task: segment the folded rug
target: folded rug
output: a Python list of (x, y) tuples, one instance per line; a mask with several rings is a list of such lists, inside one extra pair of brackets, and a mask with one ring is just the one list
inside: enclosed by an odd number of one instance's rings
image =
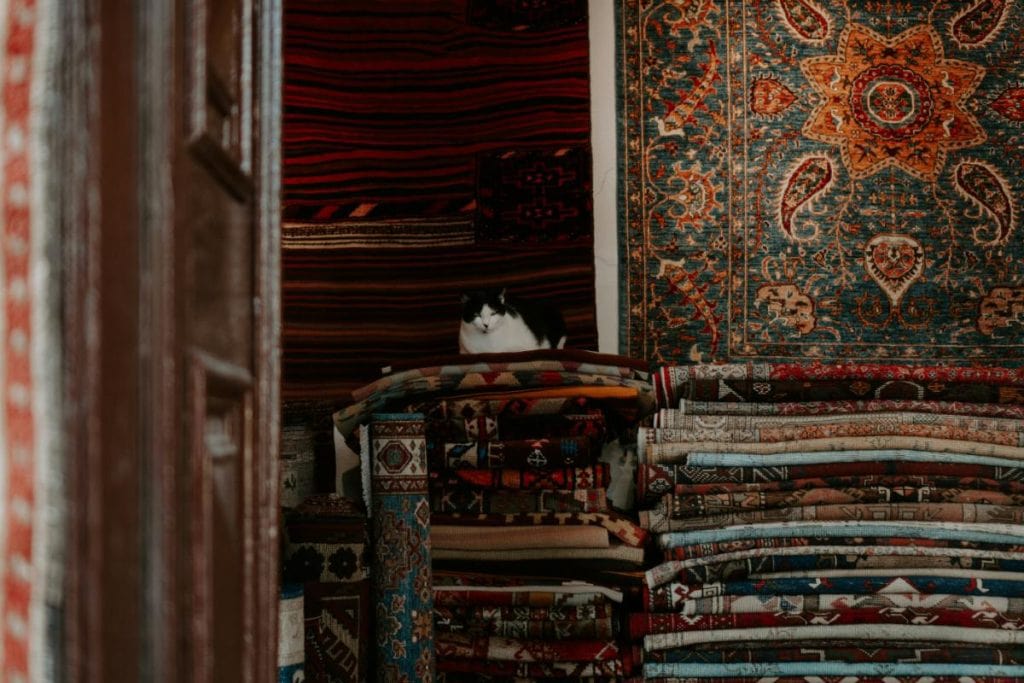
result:
[(463, 421), (471, 419), (499, 417), (504, 414), (528, 416), (555, 415), (571, 412), (580, 412), (591, 409), (594, 403), (585, 397), (553, 397), (539, 398), (522, 396), (510, 392), (497, 398), (483, 398), (470, 396), (417, 398), (401, 404), (403, 408), (402, 412), (412, 412), (424, 414), (429, 425), (444, 422), (450, 426), (462, 423), (462, 430), (466, 429)]
[(290, 683), (294, 680), (305, 680), (305, 642), (303, 611), (303, 588), (301, 584), (282, 584), (278, 608), (279, 619), (277, 633), (277, 680), (281, 683)]
[(371, 623), (372, 609), (370, 579), (355, 583), (307, 583), (305, 587), (304, 606), (305, 628), (305, 672), (307, 681), (365, 681), (370, 667), (369, 659), (373, 634)]
[(582, 363), (578, 361), (538, 358), (534, 360), (477, 363), (467, 362), (445, 366), (425, 367), (401, 371), (384, 377), (351, 392), (351, 403), (333, 415), (334, 424), (340, 435), (346, 439), (374, 413), (394, 409), (395, 404), (440, 397), (450, 400), (461, 392), (476, 400), (508, 399), (507, 394), (516, 393), (523, 398), (574, 398), (578, 397), (632, 399), (641, 414), (654, 412), (654, 397), (646, 373), (620, 366)]
[(567, 560), (606, 561), (627, 563), (633, 565), (641, 565), (644, 559), (644, 549), (620, 543), (614, 543), (606, 548), (552, 548), (493, 550), (462, 550), (442, 548), (433, 551), (434, 560), (455, 560), (484, 563), (511, 562), (520, 562), (538, 560), (550, 561)]
[(602, 410), (592, 409), (587, 412), (577, 413), (564, 413), (556, 415), (519, 415), (506, 412), (497, 418), (499, 437), (509, 439), (525, 439), (541, 434), (556, 437), (566, 437), (570, 436), (589, 437), (599, 442), (603, 441), (607, 433), (606, 419)]
[(661, 408), (653, 417), (653, 427), (677, 427), (676, 420), (684, 415), (806, 415), (815, 416), (886, 412), (916, 412), (954, 415), (1024, 419), (1024, 405), (979, 403), (955, 401), (901, 400), (854, 400), (777, 402), (696, 401), (681, 399), (677, 408)]
[(1024, 482), (1001, 480), (979, 477), (959, 477), (930, 474), (907, 475), (895, 474), (866, 474), (862, 476), (836, 476), (753, 482), (718, 482), (674, 484), (670, 493), (675, 496), (693, 496), (752, 493), (757, 494), (784, 491), (801, 491), (807, 489), (854, 488), (876, 488), (897, 489), (902, 487), (917, 488), (961, 489), (1012, 494), (1024, 494)]
[(851, 364), (812, 363), (798, 364), (704, 364), (660, 367), (651, 376), (659, 406), (675, 407), (681, 399), (733, 400), (769, 402), (847, 399), (854, 400), (870, 396), (877, 399), (956, 400), (978, 403), (1023, 403), (1013, 389), (1024, 386), (1024, 372), (1017, 368)]
[(955, 488), (939, 488), (931, 485), (919, 486), (903, 486), (894, 487), (879, 486), (834, 488), (825, 487), (807, 488), (795, 491), (777, 491), (710, 494), (673, 494), (664, 496), (655, 508), (673, 519), (682, 519), (762, 509), (772, 509), (821, 505), (896, 503), (969, 503), (1010, 506), (1021, 506), (1024, 502), (1024, 494), (1012, 494), (990, 491)]
[(671, 634), (685, 632), (754, 629), (777, 627), (827, 627), (843, 625), (863, 625), (867, 633), (869, 625), (904, 625), (911, 628), (918, 625), (941, 626), (957, 626), (966, 630), (987, 630), (1020, 631), (1024, 625), (1024, 619), (1018, 615), (1008, 615), (988, 610), (978, 611), (959, 609), (905, 607), (897, 608), (889, 606), (873, 607), (857, 606), (831, 611), (769, 611), (698, 614), (664, 613), (631, 613), (628, 618), (629, 636), (634, 639), (653, 634)]
[(658, 585), (645, 584), (643, 602), (645, 610), (653, 612), (678, 611), (685, 600), (716, 597), (723, 595), (743, 595), (766, 596), (793, 594), (810, 595), (844, 593), (868, 594), (873, 593), (906, 593), (1017, 597), (1024, 594), (1024, 575), (1006, 574), (997, 577), (984, 572), (945, 569), (940, 571), (918, 570), (912, 573), (888, 572), (874, 575), (866, 571), (853, 572), (846, 575), (834, 576), (769, 577), (707, 584), (672, 581)]
[(694, 451), (687, 456), (686, 463), (696, 466), (748, 466), (809, 464), (883, 461), (930, 462), (950, 462), (998, 467), (1020, 467), (1022, 462), (1011, 458), (953, 450), (937, 451), (920, 448), (889, 448), (880, 443), (881, 447), (830, 450), (784, 451), (777, 453), (761, 453), (718, 451)]
[(520, 468), (577, 467), (591, 465), (601, 450), (590, 437), (543, 437), (530, 439), (444, 443), (440, 460), (431, 466), (454, 469), (461, 468)]
[(961, 477), (1020, 483), (1024, 482), (1024, 463), (1019, 466), (1011, 461), (1008, 466), (1001, 465), (989, 466), (973, 463), (946, 461), (915, 461), (890, 459), (883, 452), (873, 461), (847, 461), (830, 463), (782, 464), (767, 463), (742, 466), (699, 466), (679, 463), (639, 464), (637, 470), (637, 501), (652, 501), (673, 490), (674, 486), (704, 483), (727, 483), (760, 484), (764, 482), (782, 482), (803, 479), (825, 479), (831, 477), (863, 477), (887, 475)]
[[(621, 681), (627, 670), (622, 661), (615, 659), (586, 662), (563, 661), (559, 662), (526, 662), (462, 659), (450, 659), (441, 654), (438, 662), (437, 669), (440, 675), (451, 674), (462, 674), (466, 677), (453, 679), (467, 683), (479, 683), (489, 681), (513, 681), (520, 682), (549, 680), (561, 680), (585, 683), (592, 680), (596, 683)], [(630, 665), (629, 671), (636, 669), (635, 665)], [(449, 676), (441, 680), (453, 681)]]
[(311, 496), (285, 517), (285, 545), (283, 555), (283, 575), (287, 581), (310, 582), (361, 581), (369, 577), (369, 560), (366, 553), (369, 543), (368, 520), (360, 502), (329, 494)]
[(504, 514), (513, 514), (527, 512), (587, 512), (604, 511), (609, 510), (606, 489), (582, 489), (558, 491), (544, 490), (501, 490), (479, 489), (464, 485), (452, 487), (430, 489), (431, 509), (433, 513)]
[(688, 455), (695, 453), (778, 454), (789, 454), (805, 452), (827, 452), (832, 453), (848, 451), (896, 450), (988, 456), (1017, 461), (1024, 460), (1024, 448), (1002, 444), (928, 437), (923, 436), (889, 435), (847, 436), (766, 442), (742, 442), (711, 440), (694, 441), (682, 443), (662, 443), (646, 444), (638, 442), (638, 457), (641, 462), (656, 463), (685, 461), (691, 464), (696, 464)]
[(531, 354), (492, 354), (468, 356), (447, 356), (447, 364), (427, 365), (419, 363), (414, 367), (401, 368), (394, 372), (351, 392), (352, 401), (359, 402), (372, 397), (375, 401), (385, 399), (394, 394), (420, 393), (430, 389), (453, 393), (475, 387), (489, 387), (558, 386), (566, 383), (583, 384), (591, 383), (598, 384), (605, 380), (645, 380), (649, 375), (645, 371), (619, 364), (623, 357), (604, 355), (592, 355), (588, 358), (585, 352), (570, 350), (565, 352), (535, 352)]
[(476, 368), (486, 370), (517, 369), (531, 363), (536, 368), (575, 370), (588, 373), (618, 373), (622, 375), (640, 378), (650, 378), (650, 367), (647, 361), (626, 356), (579, 349), (566, 348), (558, 350), (548, 349), (518, 352), (485, 353), (472, 355), (452, 353), (412, 360), (400, 360), (391, 365), (395, 373), (420, 369), (424, 367), (442, 369), (457, 367)]
[[(1024, 544), (990, 543), (949, 539), (919, 538), (908, 536), (876, 536), (866, 535), (841, 537), (814, 536), (799, 538), (783, 537), (674, 545), (665, 549), (663, 555), (665, 561), (705, 558), (728, 553), (748, 550), (771, 554), (772, 549), (781, 548), (830, 545), (846, 547), (849, 553), (857, 553), (859, 547), (883, 546), (901, 546), (927, 548), (968, 549), (984, 551), (1001, 551), (1009, 553), (1024, 553)], [(658, 537), (660, 543), (664, 537), (676, 534), (663, 534)]]
[(641, 383), (625, 380), (620, 383), (592, 378), (573, 376), (566, 376), (566, 385), (540, 387), (525, 386), (527, 387), (502, 389), (498, 386), (490, 386), (482, 385), (473, 392), (472, 396), (480, 400), (504, 399), (515, 397), (528, 399), (561, 398), (609, 401), (624, 401), (641, 404), (646, 386)]
[(451, 486), (466, 485), (490, 489), (526, 489), (567, 490), (605, 488), (610, 484), (610, 474), (608, 465), (604, 463), (597, 463), (591, 466), (574, 468), (556, 468), (544, 470), (526, 469), (501, 469), (493, 470), (463, 469), (447, 471), (442, 473), (431, 472), (431, 485), (446, 488)]
[[(641, 428), (641, 434), (646, 436), (648, 442), (671, 441), (675, 433), (684, 433), (695, 430), (719, 430), (723, 432), (773, 427), (873, 424), (895, 427), (902, 425), (943, 425), (976, 431), (1002, 431), (1017, 433), (1024, 431), (1024, 421), (1018, 418), (985, 417), (933, 412), (897, 411), (862, 413), (782, 415), (741, 414), (684, 414), (680, 411), (673, 412), (661, 410), (658, 415), (664, 422), (669, 415), (671, 424), (661, 424), (656, 428)], [(708, 407), (714, 404), (705, 403)]]
[(456, 513), (435, 515), (434, 524), (486, 526), (500, 528), (517, 525), (538, 527), (547, 526), (561, 527), (590, 526), (600, 527), (626, 544), (635, 547), (642, 547), (648, 539), (648, 533), (624, 515), (611, 511), (607, 512), (545, 512), (506, 514), (480, 514), (476, 515)]
[(759, 675), (751, 676), (732, 675), (722, 676), (705, 675), (699, 678), (691, 676), (682, 677), (653, 675), (649, 677), (645, 675), (642, 680), (648, 683), (1021, 683), (1017, 676), (975, 675), (967, 677), (960, 675), (941, 676), (923, 675), (849, 675), (827, 676), (815, 674), (809, 675), (763, 676)]
[[(1020, 431), (975, 429), (949, 424), (895, 423), (889, 421), (867, 422), (846, 421), (831, 423), (815, 423), (737, 428), (700, 427), (684, 428), (640, 429), (639, 443), (643, 444), (642, 452), (665, 452), (664, 445), (714, 441), (763, 444), (817, 440), (886, 437), (915, 437), (928, 439), (1019, 447), (1024, 443), (1024, 439)], [(663, 445), (659, 451), (654, 445)]]
[(838, 521), (856, 519), (881, 521), (885, 520), (1017, 524), (1024, 522), (1024, 507), (970, 503), (880, 503), (874, 504), (826, 505), (757, 510), (718, 514), (695, 518), (673, 519), (663, 510), (656, 509), (639, 511), (639, 525), (653, 533), (701, 529), (738, 525), (791, 521), (804, 521), (819, 520)]
[(807, 662), (892, 662), (1010, 664), (1024, 664), (1024, 648), (965, 647), (947, 644), (913, 647), (901, 645), (892, 646), (875, 643), (866, 643), (862, 646), (833, 646), (810, 642), (807, 646), (793, 647), (788, 644), (783, 647), (773, 645), (762, 648), (743, 647), (689, 648), (672, 649), (644, 652), (644, 661), (664, 663)]
[(520, 607), (435, 607), (435, 628), (440, 630), (527, 639), (589, 640), (614, 638), (618, 631), (618, 616), (611, 604), (573, 607), (540, 608)]
[(699, 631), (682, 631), (652, 634), (644, 637), (644, 649), (651, 650), (684, 647), (702, 643), (755, 641), (770, 640), (777, 642), (792, 640), (812, 641), (817, 640), (848, 639), (879, 642), (886, 645), (911, 640), (1001, 646), (1024, 644), (1024, 632), (995, 629), (967, 628), (960, 626), (890, 623), (856, 623), (739, 628)]
[(606, 418), (602, 409), (561, 403), (556, 414), (520, 413), (516, 404), (503, 404), (493, 409), (489, 403), (478, 401), (472, 406), (464, 404), (457, 409), (448, 401), (440, 400), (434, 405), (428, 405), (425, 414), (428, 425), (428, 439), (432, 436), (448, 441), (483, 441), (529, 439), (542, 435), (549, 438), (586, 437), (597, 443), (603, 442), (607, 433)]
[(624, 652), (614, 639), (562, 641), (516, 639), (497, 636), (478, 636), (446, 632), (440, 632), (436, 639), (438, 657), (458, 659), (525, 662), (534, 661), (540, 662), (599, 661), (622, 659)]
[(956, 676), (973, 681), (978, 677), (998, 677), (1010, 679), (1024, 677), (1024, 666), (974, 663), (866, 662), (780, 662), (774, 663), (702, 664), (652, 663), (643, 665), (644, 679), (683, 676), (703, 680), (709, 677), (722, 676), (741, 678), (753, 676), (760, 676), (772, 681), (781, 676), (807, 676), (819, 681), (824, 677), (839, 677), (845, 683), (852, 677), (879, 676), (921, 676), (923, 681), (932, 681), (934, 676)]
[(554, 526), (510, 526), (480, 527), (449, 525), (433, 523), (431, 527), (431, 545), (434, 553), (443, 550), (507, 550), (553, 548), (608, 548), (610, 544), (608, 532), (601, 527), (593, 526), (558, 527)]
[(823, 569), (807, 571), (792, 571), (780, 572), (772, 576), (753, 575), (751, 579), (786, 578), (796, 578), (812, 581), (830, 581), (834, 579), (856, 577), (861, 578), (884, 577), (900, 573), (922, 576), (972, 578), (988, 586), (991, 580), (1006, 581), (1014, 581), (1022, 575), (1016, 571), (1002, 571), (995, 569), (962, 568), (955, 567), (915, 567), (908, 570), (885, 568), (853, 568)]
[(563, 582), (549, 584), (527, 583), (508, 586), (492, 585), (453, 585), (449, 586), (437, 585), (433, 587), (435, 606), (451, 607), (458, 606), (476, 606), (567, 607), (602, 605), (611, 602), (623, 602), (623, 592), (608, 587), (580, 582)]
[(662, 547), (717, 541), (775, 538), (803, 538), (816, 535), (826, 537), (854, 537), (870, 535), (883, 536), (898, 536), (955, 540), (969, 540), (991, 543), (1017, 544), (1024, 536), (1024, 528), (1014, 524), (963, 523), (957, 522), (905, 521), (890, 522), (867, 519), (849, 519), (824, 522), (810, 521), (783, 522), (727, 527), (672, 533), (659, 536), (658, 541)]
[(932, 610), (939, 609), (994, 614), (1018, 618), (1024, 615), (1024, 597), (992, 596), (976, 596), (908, 592), (896, 593), (845, 594), (841, 593), (778, 595), (723, 595), (681, 601), (674, 613), (681, 615), (696, 615), (765, 612), (769, 613), (790, 612), (828, 612), (852, 609), (870, 608), (898, 610)]
[(755, 576), (762, 577), (802, 571), (857, 570), (882, 569), (892, 571), (915, 571), (927, 568), (940, 569), (948, 567), (985, 569), (1010, 573), (1024, 570), (1024, 560), (1020, 554), (983, 550), (968, 550), (957, 548), (923, 548), (911, 546), (880, 546), (852, 548), (845, 546), (801, 546), (768, 550), (757, 549), (678, 561), (666, 561), (646, 571), (646, 579), (652, 586), (672, 580), (699, 582), (733, 581)]

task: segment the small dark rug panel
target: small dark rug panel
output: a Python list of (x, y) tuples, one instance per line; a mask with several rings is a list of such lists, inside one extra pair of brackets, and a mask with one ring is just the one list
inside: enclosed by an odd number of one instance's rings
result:
[(567, 319), (570, 348), (596, 348), (587, 2), (481, 2), (473, 0), (331, 2), (290, 0), (285, 7), (283, 258), (283, 391), (292, 398), (337, 395), (379, 377), (382, 366), (456, 352), (462, 291), (503, 285), (519, 296), (545, 298), (559, 305)]

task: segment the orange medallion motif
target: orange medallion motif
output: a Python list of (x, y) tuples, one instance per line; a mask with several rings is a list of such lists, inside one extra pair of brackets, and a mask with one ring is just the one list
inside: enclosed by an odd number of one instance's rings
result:
[(887, 167), (897, 167), (918, 178), (934, 180), (942, 168), (949, 151), (973, 146), (985, 141), (985, 134), (974, 115), (964, 109), (963, 104), (977, 87), (985, 73), (983, 66), (945, 58), (940, 38), (931, 26), (919, 25), (889, 40), (863, 26), (850, 25), (840, 35), (838, 54), (804, 59), (800, 68), (821, 98), (802, 129), (807, 137), (839, 146), (844, 163), (854, 178), (868, 177)]

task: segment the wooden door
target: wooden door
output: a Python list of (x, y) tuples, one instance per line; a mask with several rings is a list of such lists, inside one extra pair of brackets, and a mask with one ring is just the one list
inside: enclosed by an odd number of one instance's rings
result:
[(75, 176), (64, 198), (83, 212), (69, 210), (62, 220), (67, 224), (69, 400), (75, 408), (68, 429), (78, 451), (70, 454), (72, 503), (81, 514), (70, 521), (67, 667), (72, 681), (271, 681), (276, 676), (278, 453), (280, 9), (278, 0), (85, 0), (63, 9), (68, 42), (68, 104), (63, 113), (74, 131), (55, 134), (69, 148), (62, 161)]
[(270, 150), (259, 147), (267, 117), (261, 117), (257, 73), (258, 6), (255, 0), (178, 0), (179, 25), (183, 29), (174, 46), (182, 73), (175, 103), (183, 129), (173, 139), (174, 227), (178, 251), (176, 281), (181, 365), (188, 415), (184, 415), (186, 481), (182, 519), (187, 519), (184, 593), (192, 599), (185, 609), (191, 629), (187, 677), (194, 682), (248, 681), (268, 679), (267, 642), (276, 632), (276, 604), (266, 592), (272, 569), (274, 516), (270, 516), (276, 476), (272, 410), (275, 392), (269, 392), (268, 372), (274, 367), (276, 317), (267, 313), (267, 295), (275, 289), (276, 244), (269, 244), (271, 217), (261, 215), (260, 189), (266, 189), (261, 160)]

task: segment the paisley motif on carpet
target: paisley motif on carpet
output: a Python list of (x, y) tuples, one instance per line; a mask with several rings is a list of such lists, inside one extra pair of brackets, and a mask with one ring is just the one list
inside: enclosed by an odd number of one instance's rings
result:
[(1024, 262), (1016, 200), (1024, 186), (1021, 137), (1024, 120), (1024, 90), (1018, 82), (1024, 7), (1010, 2), (915, 3), (785, 0), (646, 2), (622, 0), (617, 24), (620, 131), (621, 349), (627, 354), (664, 362), (799, 359), (953, 363), (984, 362), (1017, 365), (1024, 361)]

